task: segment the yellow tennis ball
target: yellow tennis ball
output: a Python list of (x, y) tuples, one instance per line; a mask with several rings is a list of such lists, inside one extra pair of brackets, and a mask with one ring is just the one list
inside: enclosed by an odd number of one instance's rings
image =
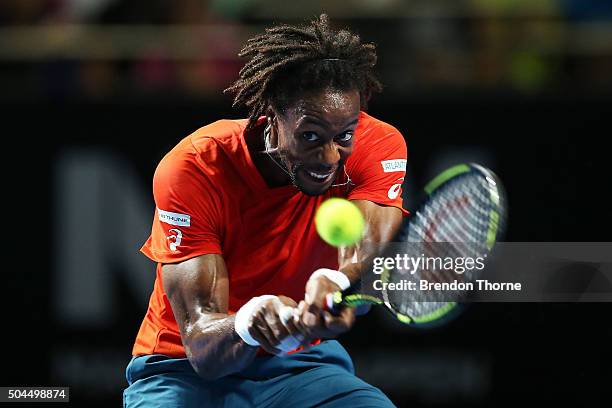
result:
[(363, 234), (365, 222), (362, 214), (359, 208), (354, 204), (347, 200), (339, 198), (330, 198), (322, 203), (318, 209), (315, 216), (315, 222), (316, 230), (324, 241), (333, 246), (349, 246), (354, 244), (360, 240)]

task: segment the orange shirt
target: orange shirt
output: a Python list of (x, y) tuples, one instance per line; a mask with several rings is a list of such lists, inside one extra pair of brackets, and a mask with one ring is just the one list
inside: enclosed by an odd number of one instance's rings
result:
[[(229, 276), (229, 310), (235, 312), (252, 297), (267, 294), (288, 296), (299, 302), (304, 296), (306, 281), (315, 269), (324, 267), (338, 269), (337, 250), (322, 241), (315, 230), (314, 214), (321, 202), (333, 196), (372, 201), (380, 204), (402, 208), (401, 184), (405, 174), (407, 151), (404, 139), (397, 129), (362, 112), (354, 135), (353, 152), (344, 165), (352, 183), (348, 186), (334, 187), (321, 196), (312, 197), (303, 194), (293, 186), (269, 188), (253, 163), (245, 141), (246, 120), (221, 120), (201, 128), (184, 139), (163, 158), (154, 175), (153, 190), (156, 207), (151, 235), (140, 251), (158, 263), (156, 280), (148, 309), (133, 347), (133, 355), (163, 354), (175, 357), (186, 357), (177, 324), (162, 284), (161, 267), (162, 263), (174, 263), (205, 254), (222, 254)], [(341, 175), (336, 183), (346, 182), (346, 175)]]

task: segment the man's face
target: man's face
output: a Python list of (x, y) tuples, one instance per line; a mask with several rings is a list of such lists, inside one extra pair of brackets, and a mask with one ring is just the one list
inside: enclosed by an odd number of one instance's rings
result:
[(292, 175), (294, 185), (306, 195), (321, 195), (332, 186), (338, 173), (353, 149), (353, 136), (360, 110), (360, 96), (358, 90), (342, 91), (328, 89), (324, 91), (307, 95), (294, 106), (277, 116), (275, 130), (281, 159)]

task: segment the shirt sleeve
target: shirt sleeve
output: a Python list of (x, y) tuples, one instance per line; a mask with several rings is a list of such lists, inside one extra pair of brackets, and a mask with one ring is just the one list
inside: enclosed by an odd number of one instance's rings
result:
[(406, 171), (407, 155), (407, 148), (405, 140), (401, 133), (389, 124), (372, 130), (367, 139), (360, 145), (349, 159), (351, 170), (349, 174), (354, 185), (348, 196), (348, 200), (367, 200), (383, 205), (396, 207), (402, 210), (403, 215), (408, 215), (408, 211), (403, 208), (402, 187)]
[(204, 254), (221, 254), (222, 233), (221, 228), (220, 200), (209, 175), (196, 161), (194, 152), (177, 154), (170, 154), (161, 161), (156, 170), (153, 181), (153, 193), (156, 206), (151, 234), (141, 250), (146, 256), (155, 261), (163, 263), (171, 263), (180, 262)]

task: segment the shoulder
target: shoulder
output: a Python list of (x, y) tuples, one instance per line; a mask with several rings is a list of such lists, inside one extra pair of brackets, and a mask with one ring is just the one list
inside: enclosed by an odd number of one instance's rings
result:
[(198, 164), (202, 165), (206, 164), (211, 165), (226, 153), (231, 154), (241, 148), (241, 136), (246, 126), (246, 120), (231, 120), (223, 119), (204, 126), (200, 128), (180, 141), (162, 160), (160, 164), (164, 164), (171, 163), (179, 166), (182, 164)]
[(237, 149), (240, 145), (240, 138), (247, 124), (247, 120), (235, 120), (223, 119), (202, 127), (197, 130), (186, 138), (190, 141), (195, 151), (200, 153), (212, 151), (219, 148), (226, 151), (231, 151)]
[(220, 173), (219, 169), (228, 166), (228, 155), (240, 148), (240, 137), (246, 125), (246, 120), (219, 120), (200, 128), (182, 140), (162, 158), (155, 172), (154, 180), (166, 184), (172, 184), (196, 177), (209, 176), (215, 175)]
[(389, 132), (400, 133), (398, 129), (392, 125), (365, 112), (361, 111), (359, 115), (359, 119), (358, 130), (361, 130), (363, 132)]
[(406, 142), (404, 137), (400, 131), (392, 125), (361, 111), (358, 125), (355, 134), (354, 148), (357, 153), (362, 152), (366, 152), (372, 149), (388, 148), (395, 149), (406, 149)]

